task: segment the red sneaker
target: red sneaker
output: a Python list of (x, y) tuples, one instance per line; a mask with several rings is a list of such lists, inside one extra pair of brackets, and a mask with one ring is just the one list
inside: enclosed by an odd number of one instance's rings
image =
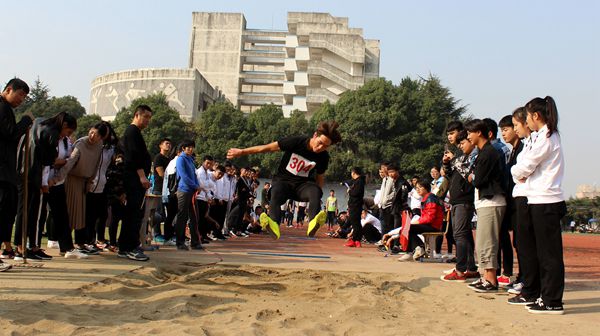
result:
[(510, 277), (503, 275), (502, 275), (498, 277), (497, 276), (498, 286), (502, 287), (506, 287), (511, 282)]
[(456, 270), (454, 270), (454, 271), (450, 273), (440, 277), (440, 278), (442, 281), (451, 282), (459, 282), (463, 283), (467, 281), (466, 273), (464, 273), (461, 275), (460, 276)]
[(359, 241), (355, 241), (354, 247), (360, 248), (361, 246), (361, 242)]
[(356, 247), (356, 245), (354, 241), (352, 240), (348, 240), (344, 246), (349, 247)]
[(467, 271), (466, 273), (465, 271), (465, 275), (467, 279), (478, 278), (480, 278), (480, 273), (476, 271), (475, 272), (471, 271)]

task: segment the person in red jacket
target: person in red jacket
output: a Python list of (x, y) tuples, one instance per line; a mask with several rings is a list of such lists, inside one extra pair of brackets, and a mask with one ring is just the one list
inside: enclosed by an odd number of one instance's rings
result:
[(415, 188), (418, 194), (422, 197), (421, 208), (421, 216), (419, 217), (415, 216), (411, 222), (411, 225), (409, 230), (408, 249), (410, 251), (414, 251), (413, 253), (409, 253), (398, 259), (401, 261), (415, 260), (421, 257), (425, 254), (424, 247), (424, 243), (418, 236), (418, 234), (429, 232), (440, 232), (442, 228), (442, 224), (444, 215), (443, 206), (441, 202), (437, 196), (431, 192), (431, 185), (423, 180), (419, 180), (416, 184)]

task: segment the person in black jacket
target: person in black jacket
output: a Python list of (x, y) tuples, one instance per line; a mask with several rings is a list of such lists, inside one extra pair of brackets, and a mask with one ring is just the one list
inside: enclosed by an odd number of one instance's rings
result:
[(412, 187), (408, 181), (407, 181), (401, 176), (399, 168), (396, 164), (389, 164), (387, 169), (388, 171), (388, 176), (392, 177), (393, 183), (393, 189), (392, 212), (394, 220), (394, 229), (398, 228), (402, 226), (402, 211), (406, 210), (410, 210), (409, 208), (408, 201), (409, 193)]
[(455, 158), (453, 152), (446, 152), (443, 158), (444, 168), (449, 179), (449, 201), (451, 205), (452, 227), (457, 249), (456, 254), (457, 262), (454, 272), (441, 277), (443, 281), (459, 282), (463, 282), (470, 278), (478, 278), (479, 276), (474, 257), (474, 241), (471, 226), (471, 222), (474, 212), (474, 188), (467, 180), (472, 168), (472, 163), (477, 154), (473, 151), (475, 147), (467, 138), (467, 132), (464, 130), (460, 130), (457, 135), (456, 141), (463, 154)]
[(354, 167), (351, 171), (352, 180), (348, 182), (348, 213), (349, 215), (348, 220), (352, 228), (352, 236), (345, 245), (348, 247), (361, 247), (361, 242), (363, 235), (361, 221), (361, 214), (364, 202), (365, 177), (360, 167)]
[[(27, 131), (28, 127), (32, 124), (33, 116), (30, 112), (25, 113), (18, 124), (16, 121), (13, 109), (22, 104), (29, 92), (29, 87), (25, 82), (17, 78), (13, 78), (8, 83), (0, 95), (0, 240), (5, 246), (1, 256), (4, 259), (14, 258), (15, 254), (12, 248), (11, 241), (12, 231), (16, 213), (17, 205), (17, 188), (16, 159), (17, 147), (19, 140)], [(10, 266), (3, 265), (0, 259), (0, 271), (10, 270)]]
[[(59, 139), (69, 136), (74, 132), (77, 126), (76, 118), (62, 111), (49, 119), (39, 118), (35, 119), (29, 133), (29, 153), (27, 182), (28, 200), (28, 208), (24, 209), (25, 188), (24, 181), (24, 156), (26, 143), (22, 141), (19, 148), (18, 177), (17, 181), (18, 195), (15, 237), (15, 244), (19, 247), (15, 259), (20, 260), (24, 251), (22, 244), (23, 214), (27, 210), (27, 233), (30, 249), (27, 253), (27, 258), (35, 260), (49, 260), (53, 258), (44, 253), (37, 244), (40, 240), (41, 228), (38, 229), (38, 215), (40, 208), (40, 200), (42, 185), (42, 171), (44, 166), (60, 166), (65, 164), (65, 159), (57, 163)], [(50, 188), (46, 186), (43, 191), (48, 194)]]
[(471, 287), (476, 291), (482, 293), (497, 292), (498, 286), (496, 271), (498, 264), (497, 256), (499, 243), (499, 233), (506, 207), (506, 203), (502, 169), (503, 158), (490, 142), (488, 137), (489, 131), (485, 122), (479, 119), (475, 119), (466, 124), (466, 129), (468, 133), (468, 140), (480, 150), (473, 166), (473, 172), (469, 175), (468, 180), (476, 188), (474, 201), (478, 216), (478, 222), (476, 234), (476, 247), (480, 269), (485, 271), (481, 282)]
[(138, 105), (135, 110), (133, 121), (126, 129), (122, 139), (122, 143), (124, 151), (124, 166), (123, 175), (124, 187), (127, 199), (125, 216), (122, 223), (119, 239), (119, 257), (126, 258), (138, 261), (147, 261), (149, 258), (139, 249), (140, 243), (140, 228), (142, 223), (143, 211), (143, 204), (146, 190), (150, 188), (150, 183), (147, 178), (150, 172), (151, 158), (142, 135), (141, 131), (147, 127), (152, 117), (152, 111), (150, 107), (146, 105)]

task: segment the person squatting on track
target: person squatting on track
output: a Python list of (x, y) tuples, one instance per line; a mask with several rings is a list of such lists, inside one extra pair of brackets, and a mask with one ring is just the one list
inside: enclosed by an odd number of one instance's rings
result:
[(312, 136), (298, 136), (286, 137), (271, 143), (242, 149), (236, 148), (228, 149), (227, 158), (231, 159), (246, 155), (280, 151), (284, 152), (277, 172), (273, 178), (269, 214), (263, 213), (260, 218), (261, 226), (272, 234), (276, 240), (280, 237), (279, 225), (281, 221), (281, 206), (289, 199), (309, 202), (309, 223), (307, 235), (311, 237), (315, 235), (320, 226), (325, 223), (326, 213), (320, 210), (320, 201), (323, 194), (324, 174), (328, 167), (329, 159), (328, 147), (341, 142), (341, 136), (338, 130), (338, 123), (334, 121), (320, 122), (317, 129)]

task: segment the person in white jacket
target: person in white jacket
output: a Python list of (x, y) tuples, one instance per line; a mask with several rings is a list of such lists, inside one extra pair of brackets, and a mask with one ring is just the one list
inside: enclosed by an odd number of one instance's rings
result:
[(510, 169), (513, 179), (517, 185), (524, 184), (527, 198), (529, 221), (519, 226), (518, 248), (524, 259), (519, 261), (522, 265), (524, 286), (520, 294), (526, 302), (537, 298), (534, 305), (528, 305), (528, 312), (540, 314), (564, 314), (562, 299), (564, 288), (564, 264), (560, 220), (566, 213), (562, 184), (564, 172), (564, 160), (560, 138), (557, 127), (558, 123), (558, 115), (555, 103), (552, 97), (548, 96), (544, 98), (534, 98), (525, 105), (527, 113), (527, 124), (530, 130), (538, 132), (529, 150), (517, 159), (517, 163)]

